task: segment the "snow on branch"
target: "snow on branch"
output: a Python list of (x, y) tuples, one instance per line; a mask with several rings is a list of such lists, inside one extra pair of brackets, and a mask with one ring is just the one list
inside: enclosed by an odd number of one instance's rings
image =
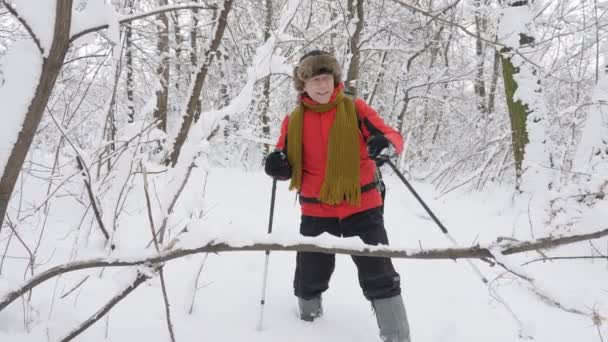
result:
[(514, 254), (524, 252), (538, 250), (549, 249), (564, 245), (590, 240), (597, 239), (608, 236), (608, 228), (606, 229), (586, 234), (557, 237), (553, 237), (541, 238), (536, 240), (502, 244), (502, 254), (505, 255)]
[(218, 6), (212, 5), (204, 5), (197, 3), (186, 3), (188, 4), (168, 5), (164, 6), (160, 6), (153, 10), (146, 12), (131, 15), (122, 17), (119, 21), (120, 24), (123, 24), (147, 17), (168, 12), (187, 9), (193, 9), (216, 10)]
[[(63, 274), (80, 270), (104, 267), (120, 267), (161, 265), (172, 260), (195, 254), (204, 253), (234, 252), (245, 251), (289, 251), (310, 252), (410, 259), (436, 260), (472, 258), (477, 259), (493, 259), (498, 251), (503, 255), (513, 254), (536, 250), (553, 248), (564, 245), (608, 236), (608, 228), (594, 233), (553, 238), (545, 238), (531, 241), (502, 243), (484, 247), (480, 245), (466, 248), (425, 249), (427, 250), (396, 248), (382, 245), (378, 246), (367, 245), (355, 239), (343, 239), (325, 236), (311, 238), (299, 236), (283, 240), (274, 234), (251, 237), (244, 243), (241, 237), (237, 242), (217, 237), (194, 247), (179, 247), (180, 243), (174, 244), (178, 248), (172, 248), (158, 254), (154, 254), (135, 259), (103, 258), (73, 262), (55, 266), (29, 279), (19, 288), (9, 292), (0, 298), (0, 312), (14, 301), (32, 289), (50, 279)], [(182, 241), (193, 241), (192, 237)]]
[[(216, 9), (216, 6), (205, 5), (196, 3), (189, 3), (187, 4), (160, 6), (153, 10), (126, 16), (118, 16), (118, 24), (123, 25), (133, 22), (133, 21), (168, 12), (189, 9), (197, 9), (212, 10)], [(101, 23), (85, 29), (76, 30), (75, 29), (69, 41), (72, 42), (90, 33), (110, 28), (112, 25), (109, 23)]]

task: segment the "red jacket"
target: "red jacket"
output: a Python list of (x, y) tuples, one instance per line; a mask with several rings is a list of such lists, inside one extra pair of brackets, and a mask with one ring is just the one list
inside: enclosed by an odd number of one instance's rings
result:
[[(336, 112), (336, 107), (326, 112), (319, 113), (309, 110), (304, 111), (302, 142), (302, 184), (300, 196), (310, 198), (318, 198), (325, 174), (329, 136)], [(376, 169), (375, 162), (369, 158), (366, 141), (373, 134), (383, 134), (394, 146), (397, 153), (401, 153), (403, 149), (403, 140), (401, 136), (396, 130), (385, 124), (377, 112), (362, 99), (356, 98), (355, 104), (361, 125), (361, 132), (359, 140), (360, 162), (360, 184), (363, 186), (374, 182)], [(350, 205), (346, 202), (336, 205), (331, 205), (323, 203), (301, 203), (301, 210), (303, 215), (319, 217), (334, 217), (343, 218), (362, 211), (381, 206), (382, 199), (379, 191), (375, 188), (361, 193), (361, 206)], [(283, 121), (280, 136), (277, 143), (277, 149), (284, 150), (288, 130), (289, 116), (287, 115)], [(339, 89), (344, 88), (341, 83), (334, 91), (330, 101), (333, 101)], [(300, 101), (315, 102), (308, 97), (301, 95)]]

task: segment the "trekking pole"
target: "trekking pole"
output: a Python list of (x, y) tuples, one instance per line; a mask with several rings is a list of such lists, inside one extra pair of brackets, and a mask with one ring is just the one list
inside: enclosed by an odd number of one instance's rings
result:
[[(419, 202), (448, 239), (456, 248), (460, 247), (456, 240), (451, 236), (446, 228), (426, 204), (400, 171), (397, 168), (388, 156), (380, 156), (381, 160), (387, 162), (400, 179)], [(503, 299), (498, 292), (490, 287), (487, 278), (483, 275), (478, 267), (469, 259), (465, 259), (466, 261), (471, 267), (475, 273), (479, 276), (482, 281), (488, 288), (494, 298), (505, 307), (510, 316), (516, 321), (523, 331), (523, 323), (517, 316), (506, 300)]]
[[(450, 242), (456, 247), (460, 247), (456, 240), (453, 238), (446, 228), (415, 190), (393, 163), (387, 156), (381, 156), (384, 161), (389, 165), (400, 179), (422, 206), (437, 225)], [(484, 276), (476, 265), (472, 263), (471, 259), (465, 259), (466, 261), (473, 269), (485, 284), (488, 284), (488, 279)]]
[[(260, 303), (260, 313), (259, 320), (257, 328), (258, 331), (261, 331), (263, 327), (263, 318), (265, 301), (267, 282), (269, 259), (270, 251), (266, 249), (265, 254), (265, 264), (263, 278), (262, 291)], [(276, 193), (276, 189), (277, 179), (273, 178), (271, 199), (269, 219), (268, 230), (268, 234), (272, 233), (272, 228), (274, 212), (274, 208)]]

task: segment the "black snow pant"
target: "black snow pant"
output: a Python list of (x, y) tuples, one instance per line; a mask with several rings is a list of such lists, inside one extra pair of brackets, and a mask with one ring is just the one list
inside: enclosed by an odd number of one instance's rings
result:
[[(343, 219), (316, 217), (302, 215), (301, 221), (300, 232), (303, 236), (315, 237), (325, 232), (340, 237), (350, 237), (359, 236), (364, 243), (372, 245), (388, 244), (388, 239), (383, 220), (382, 208), (374, 208), (350, 216)], [(308, 300), (319, 296), (328, 289), (330, 279), (335, 267), (335, 254), (304, 252), (298, 252), (296, 258), (296, 268), (294, 280), (294, 292), (297, 297)], [(358, 270), (359, 283), (365, 297), (369, 300), (393, 297), (401, 293), (400, 282), (400, 276), (395, 270), (390, 258), (380, 257), (351, 256)]]

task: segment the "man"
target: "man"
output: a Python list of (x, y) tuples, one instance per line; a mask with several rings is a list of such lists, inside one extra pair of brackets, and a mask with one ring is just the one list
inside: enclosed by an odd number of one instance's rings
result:
[[(268, 155), (265, 164), (265, 172), (272, 177), (282, 180), (291, 179), (290, 188), (299, 192), (302, 213), (300, 233), (305, 236), (317, 236), (325, 232), (336, 236), (351, 237), (357, 236), (364, 242), (372, 245), (389, 244), (383, 221), (383, 200), (375, 161), (390, 144), (399, 154), (403, 148), (403, 140), (398, 132), (385, 124), (379, 115), (361, 99), (354, 99), (344, 93), (339, 62), (327, 52), (316, 50), (303, 55), (294, 71), (295, 88), (299, 93), (299, 103), (293, 112), (284, 119), (276, 150)], [(359, 282), (365, 297), (370, 300), (375, 312), (382, 340), (389, 342), (410, 342), (409, 327), (401, 294), (400, 279), (389, 258), (352, 256), (357, 267)], [(297, 254), (294, 284), (294, 292), (298, 299), (301, 320), (312, 321), (322, 314), (321, 294), (327, 289), (335, 264), (335, 255), (330, 254), (302, 252)]]

